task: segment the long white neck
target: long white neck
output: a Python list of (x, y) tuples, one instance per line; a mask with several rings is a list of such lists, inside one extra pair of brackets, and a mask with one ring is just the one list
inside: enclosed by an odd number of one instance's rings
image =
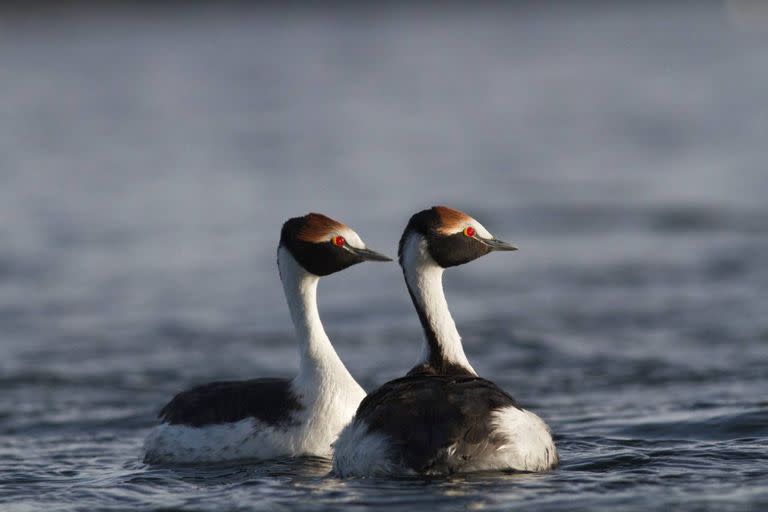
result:
[(447, 305), (442, 283), (443, 268), (437, 264), (428, 252), (426, 239), (415, 233), (411, 233), (403, 245), (401, 262), (406, 282), (425, 332), (425, 339), (417, 368), (427, 366), (440, 373), (450, 367), (459, 367), (472, 374), (476, 375), (464, 352), (461, 339)]
[(288, 250), (280, 246), (278, 250), (278, 264), (284, 291), (299, 343), (300, 357), (300, 370), (296, 381), (314, 385), (331, 380), (357, 385), (338, 356), (330, 341), (321, 322), (317, 305), (316, 294), (319, 277), (308, 272), (298, 264)]

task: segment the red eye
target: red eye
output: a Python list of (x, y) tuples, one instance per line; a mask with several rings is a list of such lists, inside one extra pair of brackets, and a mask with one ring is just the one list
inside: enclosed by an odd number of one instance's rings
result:
[(344, 237), (340, 236), (334, 236), (331, 241), (334, 245), (339, 247), (343, 247), (346, 243)]
[(472, 237), (474, 237), (476, 233), (476, 230), (471, 226), (467, 226), (463, 231), (464, 235), (471, 238)]

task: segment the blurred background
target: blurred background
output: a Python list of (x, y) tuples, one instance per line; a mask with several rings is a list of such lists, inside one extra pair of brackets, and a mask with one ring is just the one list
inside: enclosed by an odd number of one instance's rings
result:
[[(410, 214), (437, 203), (461, 209), (522, 250), (512, 255), (497, 254), (445, 274), (448, 299), (474, 366), (542, 415), (556, 431), (564, 463), (562, 470), (536, 479), (464, 483), (459, 498), (444, 499), (443, 488), (389, 488), (389, 495), (445, 504), (497, 506), (524, 499), (544, 510), (561, 493), (592, 509), (648, 501), (648, 488), (671, 486), (692, 505), (766, 501), (768, 414), (768, 201), (768, 10), (762, 1), (692, 2), (568, 2), (327, 4), (323, 5), (184, 2), (15, 2), (0, 6), (0, 469), (1, 497), (22, 505), (158, 506), (291, 505), (368, 504), (373, 488), (327, 488), (328, 479), (310, 475), (289, 490), (263, 466), (233, 469), (215, 482), (228, 488), (206, 487), (210, 474), (166, 472), (140, 464), (141, 442), (163, 403), (185, 387), (217, 379), (293, 374), (297, 350), (274, 261), (280, 226), (289, 217), (316, 210), (350, 224), (371, 247), (392, 255)], [(321, 314), (343, 360), (367, 390), (401, 374), (416, 361), (422, 333), (396, 265), (364, 264), (323, 280), (319, 290)]]

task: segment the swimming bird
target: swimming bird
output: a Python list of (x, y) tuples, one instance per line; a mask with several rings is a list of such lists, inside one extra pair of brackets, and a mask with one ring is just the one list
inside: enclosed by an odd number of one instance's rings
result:
[(202, 385), (176, 395), (159, 413), (161, 423), (151, 431), (144, 444), (146, 462), (198, 463), (246, 459), (264, 459), (285, 456), (314, 455), (330, 457), (331, 445), (342, 428), (349, 422), (365, 393), (348, 371), (331, 344), (319, 316), (316, 295), (319, 279), (364, 261), (393, 261), (386, 256), (367, 248), (357, 233), (343, 224), (319, 213), (310, 213), (304, 216), (290, 219), (283, 225), (277, 253), (278, 269), (299, 344), (300, 362), (298, 375), (294, 379), (264, 378), (242, 381), (215, 382)]
[(444, 296), (442, 278), (444, 269), (464, 264), (494, 251), (514, 251), (516, 247), (497, 239), (477, 221), (463, 212), (441, 205), (412, 215), (400, 241), (399, 258), (408, 290), (424, 331), (425, 339), (419, 363), (403, 377), (386, 383), (368, 395), (361, 403), (352, 422), (343, 430), (335, 444), (332, 470), (340, 477), (414, 474), (444, 474), (485, 470), (543, 471), (557, 466), (558, 456), (549, 427), (535, 414), (525, 409), (510, 395), (491, 381), (478, 377), (465, 355), (460, 337)]

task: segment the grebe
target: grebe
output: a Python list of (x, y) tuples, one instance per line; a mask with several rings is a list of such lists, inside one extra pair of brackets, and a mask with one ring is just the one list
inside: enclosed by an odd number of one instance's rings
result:
[(367, 248), (357, 233), (345, 225), (321, 214), (311, 213), (287, 221), (282, 228), (277, 254), (279, 273), (300, 347), (300, 367), (298, 376), (293, 379), (262, 378), (253, 380), (209, 383), (178, 394), (160, 412), (161, 424), (154, 428), (145, 441), (145, 461), (183, 463), (224, 461), (242, 459), (264, 459), (282, 456), (316, 455), (330, 457), (331, 445), (342, 428), (349, 422), (365, 393), (347, 370), (335, 351), (321, 323), (316, 302), (318, 279), (364, 261), (393, 261), (388, 257)]
[(508, 394), (492, 382), (479, 377), (466, 358), (458, 331), (448, 309), (442, 286), (443, 269), (466, 263), (494, 251), (514, 251), (516, 247), (494, 238), (479, 222), (462, 212), (442, 205), (412, 215), (400, 241), (399, 256), (407, 287), (425, 333), (425, 341), (419, 362), (405, 377), (388, 382), (368, 395), (360, 405), (353, 420), (341, 433), (335, 444), (333, 463), (334, 473), (339, 476), (378, 476), (408, 474), (441, 474), (486, 470), (543, 471), (557, 466), (558, 456), (549, 428), (539, 417), (523, 408)]

